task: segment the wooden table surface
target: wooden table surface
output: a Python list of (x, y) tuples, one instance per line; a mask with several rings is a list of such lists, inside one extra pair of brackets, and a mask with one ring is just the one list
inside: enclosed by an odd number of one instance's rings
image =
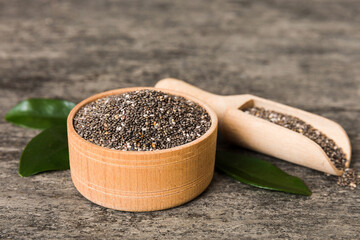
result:
[(132, 1), (48, 1), (44, 0), (20, 1), (0, 0), (0, 207), (0, 239), (180, 239), (360, 239), (360, 188), (353, 191), (336, 186), (336, 177), (327, 177), (322, 173), (253, 152), (247, 153), (270, 161), (285, 171), (304, 180), (313, 193), (310, 197), (299, 196), (259, 189), (238, 182), (217, 171), (211, 185), (200, 197), (182, 206), (164, 211), (141, 213), (131, 213), (102, 208), (83, 198), (73, 186), (69, 171), (51, 172), (25, 178), (18, 177), (17, 170), (20, 155), (28, 141), (39, 132), (32, 130), (19, 128), (5, 122), (2, 116), (18, 102), (27, 98), (59, 98), (77, 102), (96, 93), (110, 89), (139, 86), (153, 86), (160, 78), (175, 77), (217, 94), (233, 94), (250, 93), (319, 114), (339, 122), (348, 133), (353, 147), (352, 167), (360, 168), (360, 1), (353, 0), (259, 1), (242, 0), (208, 1)]

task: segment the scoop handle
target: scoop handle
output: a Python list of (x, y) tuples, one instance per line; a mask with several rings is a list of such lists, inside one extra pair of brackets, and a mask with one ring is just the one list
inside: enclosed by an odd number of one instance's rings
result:
[(167, 78), (161, 80), (157, 82), (155, 86), (156, 88), (160, 88), (176, 90), (181, 92), (185, 92), (190, 95), (195, 96), (200, 99), (210, 99), (219, 97), (220, 96), (205, 91), (198, 88), (181, 80), (176, 79), (172, 78)]
[(218, 117), (220, 124), (224, 116), (227, 108), (236, 107), (240, 106), (243, 103), (251, 99), (252, 95), (223, 96), (210, 93), (200, 89), (183, 81), (177, 79), (171, 78), (166, 78), (156, 83), (155, 87), (158, 88), (169, 89), (174, 90), (185, 93), (194, 97), (202, 101), (211, 107), (216, 113)]

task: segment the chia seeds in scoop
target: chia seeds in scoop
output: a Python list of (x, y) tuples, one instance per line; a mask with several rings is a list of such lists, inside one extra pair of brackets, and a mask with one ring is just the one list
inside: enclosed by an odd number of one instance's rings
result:
[(82, 107), (76, 114), (73, 122), (75, 130), (81, 137), (97, 145), (112, 149), (128, 151), (149, 151), (172, 148), (178, 146), (194, 141), (203, 135), (211, 127), (211, 119), (206, 110), (196, 103), (179, 96), (168, 94), (160, 91), (145, 89), (101, 98)]
[(256, 107), (251, 107), (242, 110), (246, 113), (263, 119), (278, 125), (282, 126), (291, 130), (299, 133), (307, 137), (312, 140), (320, 146), (337, 169), (344, 170), (344, 174), (338, 178), (337, 183), (341, 186), (348, 186), (352, 189), (356, 188), (357, 184), (360, 184), (360, 175), (358, 175), (354, 169), (347, 168), (345, 167), (346, 159), (345, 154), (341, 148), (337, 146), (335, 142), (317, 129), (311, 125), (298, 118), (293, 116), (262, 108)]

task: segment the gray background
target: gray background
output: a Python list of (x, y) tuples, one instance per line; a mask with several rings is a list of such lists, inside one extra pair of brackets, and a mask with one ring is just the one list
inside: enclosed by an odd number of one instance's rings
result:
[(352, 165), (360, 170), (360, 13), (360, 2), (355, 0), (333, 1), (252, 1), (248, 0), (204, 1), (39, 1), (16, 1), (0, 0), (0, 194), (0, 239), (43, 239), (66, 238), (90, 239), (122, 237), (128, 239), (266, 239), (272, 238), (313, 239), (360, 239), (360, 210), (359, 189), (352, 191), (336, 186), (336, 179), (315, 171), (252, 152), (248, 153), (270, 161), (288, 173), (302, 178), (313, 192), (311, 198), (258, 189), (238, 182), (217, 171), (212, 183), (200, 197), (180, 207), (164, 211), (145, 213), (129, 213), (102, 208), (83, 198), (75, 189), (71, 181), (69, 171), (52, 172), (21, 179), (16, 172), (22, 148), (38, 131), (19, 128), (4, 122), (3, 115), (21, 100), (33, 97), (61, 98), (77, 102), (98, 92), (117, 88), (139, 86), (152, 86), (160, 79), (171, 76), (185, 80), (208, 91), (220, 94), (234, 94), (249, 93), (307, 110), (334, 120), (341, 124), (349, 134), (353, 149)]

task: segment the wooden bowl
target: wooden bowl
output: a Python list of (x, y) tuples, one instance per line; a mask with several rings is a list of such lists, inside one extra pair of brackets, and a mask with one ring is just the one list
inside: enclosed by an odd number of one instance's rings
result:
[[(127, 88), (109, 91), (98, 94), (84, 100), (75, 106), (68, 116), (67, 123), (71, 176), (75, 186), (82, 195), (93, 202), (104, 207), (127, 211), (151, 211), (165, 209), (177, 206), (192, 200), (204, 191), (210, 183), (213, 175), (215, 159), (217, 130), (218, 121), (215, 112), (209, 107), (195, 98), (175, 91), (146, 87)], [(84, 139), (77, 134), (73, 126), (73, 119), (77, 111), (86, 104), (109, 95), (114, 95), (143, 89), (160, 90), (167, 93), (180, 96), (197, 103), (205, 109), (211, 118), (212, 124), (208, 131), (198, 139), (189, 143), (169, 149), (152, 151), (123, 151), (110, 149), (96, 145)]]

